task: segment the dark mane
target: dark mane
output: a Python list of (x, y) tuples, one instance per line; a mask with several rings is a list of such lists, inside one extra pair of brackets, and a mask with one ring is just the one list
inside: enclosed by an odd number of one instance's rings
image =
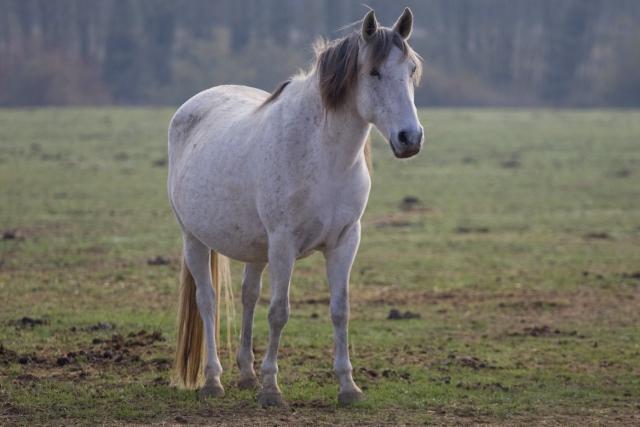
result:
[(292, 80), (290, 79), (280, 83), (276, 88), (269, 96), (261, 105), (261, 107), (273, 102), (279, 97), (286, 87), (286, 86), (290, 84)]
[[(346, 102), (357, 82), (359, 72), (358, 59), (361, 37), (360, 32), (354, 32), (344, 37), (331, 41), (321, 39), (314, 44), (316, 59), (311, 72), (316, 71), (318, 75), (319, 87), (323, 103), (327, 110), (337, 110)], [(378, 68), (387, 58), (394, 46), (402, 51), (404, 58), (409, 58), (416, 64), (416, 71), (413, 77), (414, 83), (418, 84), (421, 78), (422, 62), (420, 57), (398, 33), (388, 28), (378, 28), (368, 43), (368, 54), (366, 66), (368, 70)], [(263, 102), (262, 107), (275, 101), (282, 93), (291, 80), (287, 80), (279, 85), (273, 93)]]

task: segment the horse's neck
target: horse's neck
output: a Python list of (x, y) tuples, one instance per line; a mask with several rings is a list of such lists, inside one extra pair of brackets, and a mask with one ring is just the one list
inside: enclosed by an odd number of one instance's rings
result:
[(322, 133), (321, 144), (326, 149), (326, 153), (336, 167), (343, 169), (347, 169), (351, 167), (359, 160), (364, 160), (364, 146), (371, 128), (369, 124), (362, 119), (354, 108), (345, 107), (344, 109), (336, 112), (328, 112), (326, 119), (326, 132)]
[(299, 104), (296, 110), (305, 119), (309, 118), (309, 115), (313, 116), (311, 120), (306, 120), (311, 128), (307, 130), (307, 135), (311, 136), (307, 142), (315, 145), (314, 150), (322, 156), (331, 164), (333, 169), (348, 169), (354, 165), (358, 159), (362, 159), (364, 146), (370, 130), (370, 125), (360, 117), (354, 105), (347, 105), (336, 111), (326, 111), (323, 107), (315, 75), (311, 75), (304, 81), (300, 81), (301, 85), (293, 95)]

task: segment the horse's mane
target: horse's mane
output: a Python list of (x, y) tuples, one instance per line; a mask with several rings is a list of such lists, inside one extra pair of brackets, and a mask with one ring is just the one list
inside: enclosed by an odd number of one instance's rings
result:
[(280, 83), (276, 88), (262, 104), (261, 107), (270, 103), (274, 101), (279, 97), (286, 87), (286, 86), (290, 84), (292, 80), (290, 79)]
[[(346, 36), (332, 41), (320, 39), (314, 44), (315, 58), (315, 64), (306, 75), (310, 75), (315, 71), (318, 75), (319, 87), (324, 107), (328, 110), (336, 110), (345, 104), (357, 82), (359, 71), (358, 63), (359, 47), (361, 35), (355, 31)], [(404, 58), (408, 57), (415, 63), (416, 71), (413, 76), (414, 83), (418, 84), (421, 78), (422, 66), (422, 61), (420, 57), (398, 33), (391, 29), (382, 27), (377, 29), (368, 42), (370, 47), (366, 66), (369, 70), (377, 68), (385, 61), (394, 46), (402, 51)], [(263, 102), (262, 107), (277, 100), (291, 80), (287, 80), (279, 85), (269, 97)]]

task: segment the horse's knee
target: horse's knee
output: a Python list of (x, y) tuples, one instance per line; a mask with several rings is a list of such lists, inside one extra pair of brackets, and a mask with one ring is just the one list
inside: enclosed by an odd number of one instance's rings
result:
[(259, 297), (260, 293), (260, 282), (257, 283), (245, 281), (242, 286), (242, 302), (244, 307), (251, 307), (255, 305)]
[(338, 302), (332, 302), (330, 309), (332, 322), (336, 326), (342, 326), (346, 325), (349, 319), (349, 308), (346, 302), (342, 301)]
[(288, 301), (277, 301), (272, 303), (269, 310), (268, 319), (271, 327), (277, 329), (282, 329), (287, 322), (289, 318), (290, 312)]

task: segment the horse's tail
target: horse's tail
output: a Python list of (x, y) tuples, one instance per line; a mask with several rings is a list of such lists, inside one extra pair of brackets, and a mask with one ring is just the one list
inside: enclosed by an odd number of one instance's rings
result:
[[(192, 389), (201, 387), (204, 383), (204, 369), (206, 362), (206, 342), (203, 323), (196, 303), (196, 285), (183, 257), (181, 268), (179, 306), (178, 312), (177, 345), (175, 356), (173, 383), (181, 388)], [(233, 306), (233, 296), (231, 292), (229, 268), (229, 259), (211, 250), (211, 271), (212, 283), (215, 290), (215, 327), (216, 343), (219, 343), (220, 317), (220, 304), (221, 288), (225, 289), (225, 302), (227, 318), (227, 343), (231, 355), (231, 339), (230, 326), (232, 322), (230, 311)]]
[(372, 152), (372, 142), (371, 137), (369, 134), (365, 143), (364, 148), (364, 155), (367, 168), (370, 175), (371, 175), (373, 171)]

